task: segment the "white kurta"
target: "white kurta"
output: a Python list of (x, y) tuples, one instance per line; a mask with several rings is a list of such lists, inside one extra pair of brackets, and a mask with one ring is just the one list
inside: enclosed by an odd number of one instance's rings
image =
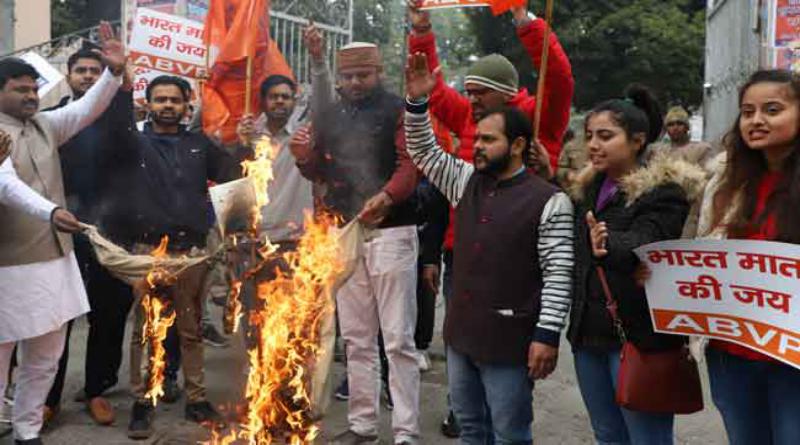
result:
[[(68, 321), (88, 312), (90, 308), (74, 252), (54, 260), (30, 264), (0, 267), (0, 343), (12, 342), (39, 336), (55, 330)], [(107, 71), (89, 91), (84, 98), (56, 111), (44, 113), (54, 129), (59, 144), (64, 142), (92, 123), (109, 105), (121, 82)], [(0, 166), (0, 205), (14, 207), (47, 221), (56, 205), (36, 193), (18, 178), (9, 157)]]

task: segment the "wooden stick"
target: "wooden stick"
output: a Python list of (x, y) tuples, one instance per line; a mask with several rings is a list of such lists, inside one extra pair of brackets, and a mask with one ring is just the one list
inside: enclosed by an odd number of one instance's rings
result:
[(542, 57), (539, 74), (536, 97), (536, 105), (534, 119), (533, 135), (535, 140), (538, 140), (541, 121), (541, 117), (545, 84), (547, 72), (549, 53), (549, 40), (552, 27), (553, 9), (554, 0), (547, 0), (545, 15), (545, 20), (546, 24), (543, 41)]
[(248, 55), (247, 59), (246, 78), (245, 101), (245, 114), (248, 115), (251, 113), (252, 81), (253, 71), (253, 55)]

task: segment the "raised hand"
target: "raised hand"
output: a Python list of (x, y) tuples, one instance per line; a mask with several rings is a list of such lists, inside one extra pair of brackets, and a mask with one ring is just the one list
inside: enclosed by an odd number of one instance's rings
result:
[(236, 132), (240, 142), (243, 145), (248, 145), (252, 139), (252, 137), (255, 132), (255, 122), (252, 114), (246, 114), (241, 117), (237, 126)]
[(110, 23), (106, 21), (101, 21), (99, 28), (99, 37), (102, 50), (92, 50), (100, 55), (105, 65), (116, 75), (121, 75), (124, 71), (126, 63), (125, 49), (123, 44), (114, 31)]
[(10, 135), (0, 129), (0, 163), (1, 165), (10, 154), (11, 146), (12, 141)]
[(289, 148), (291, 153), (299, 164), (303, 164), (307, 162), (311, 159), (313, 149), (312, 148), (312, 135), (313, 129), (310, 123), (299, 128), (292, 136), (289, 142)]
[(407, 0), (409, 21), (413, 30), (417, 33), (421, 34), (430, 30), (432, 26), (430, 22), (430, 13), (427, 11), (423, 11), (419, 9), (423, 5), (423, 0)]
[(310, 22), (307, 28), (304, 30), (303, 35), (304, 42), (312, 59), (316, 62), (322, 61), (324, 58), (324, 51), (325, 43), (323, 35), (313, 22)]
[(544, 179), (549, 181), (553, 178), (554, 174), (550, 160), (549, 154), (541, 142), (537, 140), (532, 140), (529, 148), (528, 167), (532, 169), (540, 176)]
[(591, 211), (587, 212), (586, 219), (590, 232), (590, 239), (593, 255), (597, 258), (604, 258), (608, 253), (606, 246), (608, 238), (608, 230), (605, 222), (598, 222)]
[(436, 76), (440, 70), (439, 66), (432, 74), (429, 69), (426, 55), (423, 53), (418, 53), (408, 56), (408, 62), (406, 68), (406, 95), (413, 100), (422, 98), (428, 96), (433, 90), (436, 84)]

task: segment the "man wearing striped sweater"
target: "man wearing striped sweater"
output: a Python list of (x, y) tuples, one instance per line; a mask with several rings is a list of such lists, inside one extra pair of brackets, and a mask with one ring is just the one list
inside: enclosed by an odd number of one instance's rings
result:
[(556, 366), (560, 335), (570, 308), (573, 261), (573, 207), (567, 195), (525, 168), (531, 145), (531, 122), (523, 113), (511, 107), (488, 111), (477, 123), (474, 165), (446, 153), (438, 147), (430, 122), (427, 98), (435, 83), (423, 54), (414, 54), (407, 72), (407, 99), (405, 121), (407, 149), (414, 163), (442, 192), (455, 208), (454, 293), (450, 300), (445, 322), (445, 339), (448, 349), (448, 378), (454, 411), (461, 426), (461, 444), (487, 443), (491, 435), (496, 443), (532, 444), (532, 381), (548, 376)]

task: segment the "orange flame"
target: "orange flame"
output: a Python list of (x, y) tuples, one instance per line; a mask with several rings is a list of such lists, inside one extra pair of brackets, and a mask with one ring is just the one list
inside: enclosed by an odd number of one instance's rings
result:
[[(149, 288), (141, 303), (145, 316), (145, 321), (143, 327), (143, 344), (149, 344), (148, 390), (145, 395), (145, 399), (150, 399), (155, 407), (159, 398), (164, 395), (163, 385), (166, 362), (165, 357), (166, 353), (163, 343), (167, 335), (168, 329), (174, 324), (176, 317), (175, 311), (170, 310), (168, 302), (161, 300), (154, 291), (159, 284), (167, 284), (175, 277), (170, 277), (167, 272), (159, 268), (157, 260), (153, 268), (146, 277), (146, 282)], [(168, 237), (164, 236), (158, 247), (149, 254), (156, 258), (162, 258), (167, 255)]]
[(333, 217), (320, 217), (317, 221), (307, 214), (305, 230), (297, 249), (280, 255), (279, 260), (286, 265), (285, 270), (276, 269), (276, 279), (258, 284), (259, 310), (251, 312), (250, 321), (256, 346), (248, 351), (250, 367), (246, 389), (247, 413), (245, 422), (234, 436), (221, 437), (215, 433), (211, 443), (219, 445), (228, 444), (231, 437), (238, 437), (252, 444), (286, 443), (292, 445), (309, 444), (318, 436), (320, 430), (312, 418), (311, 381), (317, 356), (321, 353), (319, 336), (321, 323), (334, 309), (331, 287), (336, 276), (343, 268), (339, 259), (338, 241), (333, 232), (335, 221)]

